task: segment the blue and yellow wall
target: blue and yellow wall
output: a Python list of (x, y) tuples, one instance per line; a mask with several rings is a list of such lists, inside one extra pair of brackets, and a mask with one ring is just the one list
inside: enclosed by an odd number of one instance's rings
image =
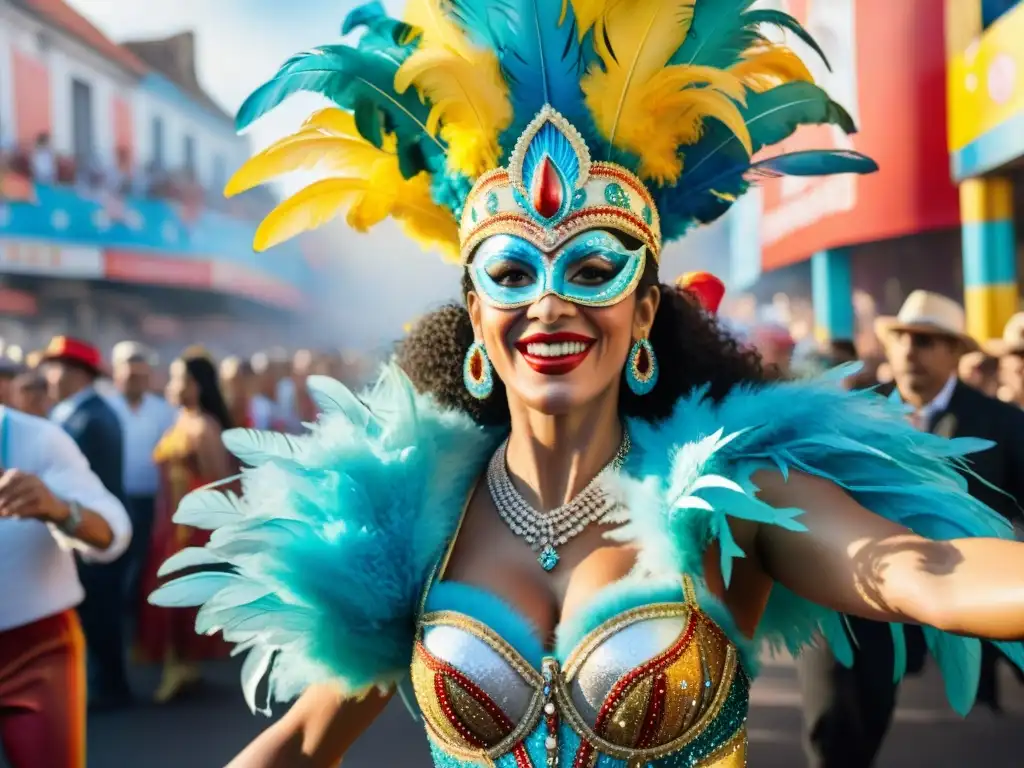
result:
[(1013, 183), (1006, 168), (1024, 156), (1024, 3), (1019, 0), (946, 0), (948, 111), (948, 129), (952, 177), (960, 186), (965, 302), (969, 333), (980, 340), (999, 337), (1008, 318), (1017, 311), (1020, 303), (1017, 274), (1016, 240), (1013, 217)]

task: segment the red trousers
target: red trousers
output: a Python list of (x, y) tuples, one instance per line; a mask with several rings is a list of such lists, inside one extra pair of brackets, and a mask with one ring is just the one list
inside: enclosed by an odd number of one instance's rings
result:
[(27, 625), (0, 632), (0, 743), (12, 768), (86, 768), (86, 706), (85, 643), (77, 615), (72, 609)]

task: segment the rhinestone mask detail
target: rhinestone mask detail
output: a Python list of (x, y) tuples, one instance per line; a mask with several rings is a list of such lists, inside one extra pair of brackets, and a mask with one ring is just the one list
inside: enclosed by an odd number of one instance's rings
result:
[(601, 520), (619, 504), (605, 489), (601, 481), (607, 473), (621, 469), (632, 445), (628, 434), (624, 430), (622, 441), (613, 459), (580, 493), (567, 503), (547, 513), (539, 512), (527, 503), (514, 486), (507, 468), (507, 438), (493, 455), (487, 470), (487, 483), (491, 497), (500, 516), (513, 533), (523, 538), (533, 551), (538, 553), (538, 563), (547, 571), (554, 570), (560, 559), (557, 548), (563, 546), (592, 524)]

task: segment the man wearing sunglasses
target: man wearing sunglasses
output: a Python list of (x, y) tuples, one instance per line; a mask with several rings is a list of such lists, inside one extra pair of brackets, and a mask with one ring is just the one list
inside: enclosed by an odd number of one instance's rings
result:
[[(909, 296), (897, 316), (877, 318), (875, 329), (894, 375), (894, 394), (914, 410), (908, 416), (918, 428), (948, 437), (976, 437), (994, 442), (992, 449), (972, 455), (971, 468), (976, 475), (967, 478), (970, 493), (1016, 523), (1023, 520), (1019, 502), (1024, 499), (1024, 411), (990, 397), (957, 380), (959, 358), (979, 346), (965, 331), (964, 308), (949, 298), (925, 291), (915, 291)], [(873, 765), (891, 722), (898, 686), (893, 682), (894, 654), (889, 626), (848, 616), (849, 626), (855, 639), (855, 661), (852, 668), (843, 668), (825, 647), (802, 654), (799, 669), (804, 698), (805, 746), (811, 768), (868, 768)], [(978, 700), (995, 710), (999, 710), (995, 663), (998, 657), (994, 647), (985, 643)], [(907, 626), (907, 671), (920, 672), (927, 652), (922, 632)]]

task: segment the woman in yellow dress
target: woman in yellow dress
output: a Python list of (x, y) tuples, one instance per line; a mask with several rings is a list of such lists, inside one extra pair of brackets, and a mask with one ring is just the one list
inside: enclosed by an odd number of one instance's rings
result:
[[(159, 586), (158, 569), (163, 562), (181, 550), (206, 544), (210, 532), (172, 522), (173, 514), (184, 497), (192, 491), (230, 477), (234, 463), (221, 441), (222, 432), (232, 426), (218, 383), (214, 364), (203, 354), (191, 354), (172, 362), (167, 393), (169, 402), (180, 408), (177, 420), (157, 444), (153, 457), (161, 472), (161, 491), (158, 502), (147, 581), (151, 590)], [(220, 638), (196, 636), (195, 628), (196, 611), (186, 609), (162, 609), (146, 605), (139, 621), (139, 646), (143, 660), (162, 664), (162, 677), (154, 698), (159, 704), (168, 702), (201, 683), (200, 660), (225, 656), (230, 649)]]

